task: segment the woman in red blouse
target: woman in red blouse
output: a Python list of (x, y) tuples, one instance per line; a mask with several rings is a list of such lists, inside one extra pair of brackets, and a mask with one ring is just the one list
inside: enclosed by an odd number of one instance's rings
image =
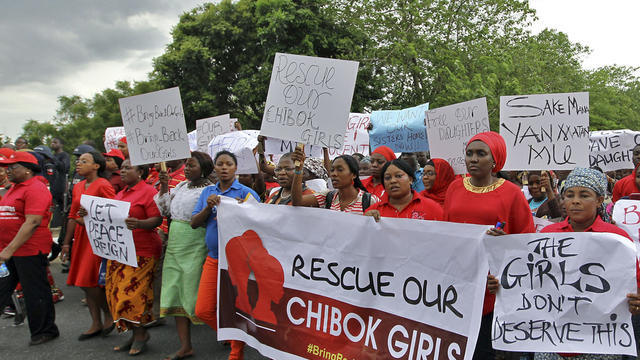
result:
[[(493, 226), (499, 222), (505, 224), (503, 229), (491, 228), (490, 233), (494, 235), (524, 233), (531, 233), (535, 231), (533, 220), (528, 203), (519, 187), (502, 179), (498, 179), (495, 175), (504, 165), (506, 158), (506, 145), (503, 138), (496, 132), (485, 132), (476, 135), (470, 139), (465, 150), (465, 159), (467, 171), (471, 176), (455, 180), (449, 187), (445, 196), (444, 209), (444, 217), (445, 221), (486, 225)], [(495, 354), (491, 344), (491, 325), (495, 296), (487, 291), (485, 294), (482, 323), (473, 359), (495, 359)], [(496, 281), (494, 277), (489, 274), (489, 281)]]
[(381, 198), (385, 191), (382, 178), (382, 169), (386, 163), (395, 159), (396, 157), (392, 150), (386, 146), (380, 146), (374, 150), (370, 156), (371, 167), (370, 171), (372, 176), (363, 180), (362, 183), (368, 192), (380, 198)]
[(418, 193), (410, 187), (415, 180), (415, 171), (403, 160), (397, 159), (386, 163), (381, 172), (385, 191), (381, 201), (371, 206), (365, 215), (374, 217), (378, 222), (381, 217), (388, 217), (430, 220), (442, 220), (443, 216), (442, 209), (439, 204), (418, 194)]
[(152, 309), (154, 299), (153, 292), (153, 270), (160, 255), (162, 246), (160, 238), (155, 229), (162, 221), (162, 216), (154, 200), (154, 196), (157, 192), (155, 188), (145, 183), (144, 179), (148, 176), (150, 168), (146, 165), (132, 166), (129, 160), (122, 162), (121, 175), (126, 188), (116, 195), (115, 200), (130, 202), (129, 216), (126, 220), (127, 227), (133, 232), (138, 267), (134, 267), (111, 260), (107, 261), (106, 288), (108, 304), (119, 331), (133, 330), (131, 338), (121, 345), (114, 348), (115, 352), (129, 350), (129, 355), (137, 355), (144, 351), (146, 344), (150, 338), (144, 326), (154, 320)]
[[(74, 239), (73, 246), (73, 255), (67, 279), (67, 285), (81, 287), (85, 293), (87, 304), (92, 320), (90, 328), (79, 336), (77, 340), (85, 340), (101, 334), (108, 335), (114, 328), (112, 318), (107, 305), (104, 289), (98, 285), (100, 266), (102, 259), (94, 254), (84, 224), (84, 218), (86, 211), (80, 207), (80, 200), (82, 195), (87, 195), (108, 198), (112, 198), (116, 195), (110, 183), (105, 177), (106, 164), (105, 159), (101, 154), (95, 151), (91, 151), (81, 155), (76, 162), (76, 173), (86, 179), (73, 186), (72, 203), (68, 218), (67, 230), (62, 248), (62, 261), (68, 257), (72, 237)], [(101, 319), (104, 312), (104, 321)]]
[(24, 293), (32, 345), (37, 345), (59, 337), (59, 332), (55, 322), (55, 312), (52, 300), (51, 290), (47, 277), (47, 269), (48, 263), (46, 257), (51, 248), (52, 236), (48, 228), (49, 213), (52, 197), (46, 186), (33, 176), (40, 171), (37, 159), (27, 152), (15, 152), (6, 159), (0, 160), (0, 166), (7, 166), (9, 180), (14, 184), (0, 200), (0, 257), (0, 264), (6, 265), (9, 273), (0, 283), (0, 304), (7, 304), (19, 281)]

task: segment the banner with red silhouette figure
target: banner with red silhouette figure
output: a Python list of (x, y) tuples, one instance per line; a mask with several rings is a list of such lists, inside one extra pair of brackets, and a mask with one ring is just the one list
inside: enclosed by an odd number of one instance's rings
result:
[(238, 204), (236, 200), (224, 198), (218, 208), (219, 246), (218, 311), (218, 340), (242, 340), (270, 359), (471, 359), (480, 324), (488, 265), (481, 241), (488, 226), (405, 219), (384, 218), (377, 224), (373, 218), (322, 209), (267, 205), (253, 202)]

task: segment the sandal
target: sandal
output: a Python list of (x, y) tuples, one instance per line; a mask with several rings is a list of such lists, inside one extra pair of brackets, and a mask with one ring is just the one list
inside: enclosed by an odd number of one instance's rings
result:
[(181, 360), (189, 358), (194, 356), (194, 354), (192, 350), (191, 352), (187, 354), (179, 355), (178, 352), (176, 352), (170, 355), (163, 360)]
[[(151, 336), (147, 333), (147, 337), (145, 340), (139, 341), (133, 341), (132, 346), (131, 344), (130, 349), (129, 356), (135, 356), (139, 355), (145, 351), (147, 342), (150, 340)], [(131, 351), (136, 351), (132, 353)]]
[(131, 348), (134, 341), (133, 336), (125, 342), (120, 345), (113, 348), (113, 351), (117, 352), (121, 352), (129, 350)]

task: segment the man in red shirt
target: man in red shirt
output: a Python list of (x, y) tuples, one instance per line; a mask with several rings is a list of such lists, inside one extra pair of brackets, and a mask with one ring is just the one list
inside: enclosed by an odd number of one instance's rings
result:
[(0, 166), (6, 165), (8, 170), (8, 178), (14, 184), (0, 201), (0, 263), (6, 264), (9, 274), (0, 283), (0, 306), (7, 304), (19, 281), (22, 285), (28, 316), (29, 329), (31, 334), (30, 345), (37, 345), (59, 337), (59, 332), (55, 322), (55, 312), (46, 270), (48, 264), (46, 257), (51, 248), (52, 236), (48, 228), (49, 214), (52, 197), (46, 186), (34, 176), (40, 169), (37, 159), (27, 152), (15, 152), (9, 158), (0, 160)]

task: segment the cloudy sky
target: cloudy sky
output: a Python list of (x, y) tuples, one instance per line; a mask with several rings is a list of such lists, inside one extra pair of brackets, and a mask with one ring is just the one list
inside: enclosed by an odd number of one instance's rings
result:
[[(152, 68), (152, 58), (160, 55), (171, 39), (170, 32), (182, 13), (200, 4), (204, 0), (135, 0), (88, 1), (78, 0), (41, 1), (30, 0), (11, 1), (2, 1), (2, 21), (0, 25), (0, 127), (0, 133), (15, 139), (27, 119), (52, 120), (57, 108), (57, 97), (63, 95), (77, 95), (88, 97), (108, 87), (113, 87), (117, 80), (144, 80)], [(640, 12), (640, 0), (610, 0), (603, 6), (602, 0), (530, 0), (531, 6), (537, 10), (539, 19), (531, 29), (536, 32), (546, 27), (558, 29), (568, 34), (571, 40), (590, 47), (593, 51), (583, 62), (589, 68), (612, 64), (640, 66), (640, 47), (636, 45), (639, 26), (636, 17)]]

